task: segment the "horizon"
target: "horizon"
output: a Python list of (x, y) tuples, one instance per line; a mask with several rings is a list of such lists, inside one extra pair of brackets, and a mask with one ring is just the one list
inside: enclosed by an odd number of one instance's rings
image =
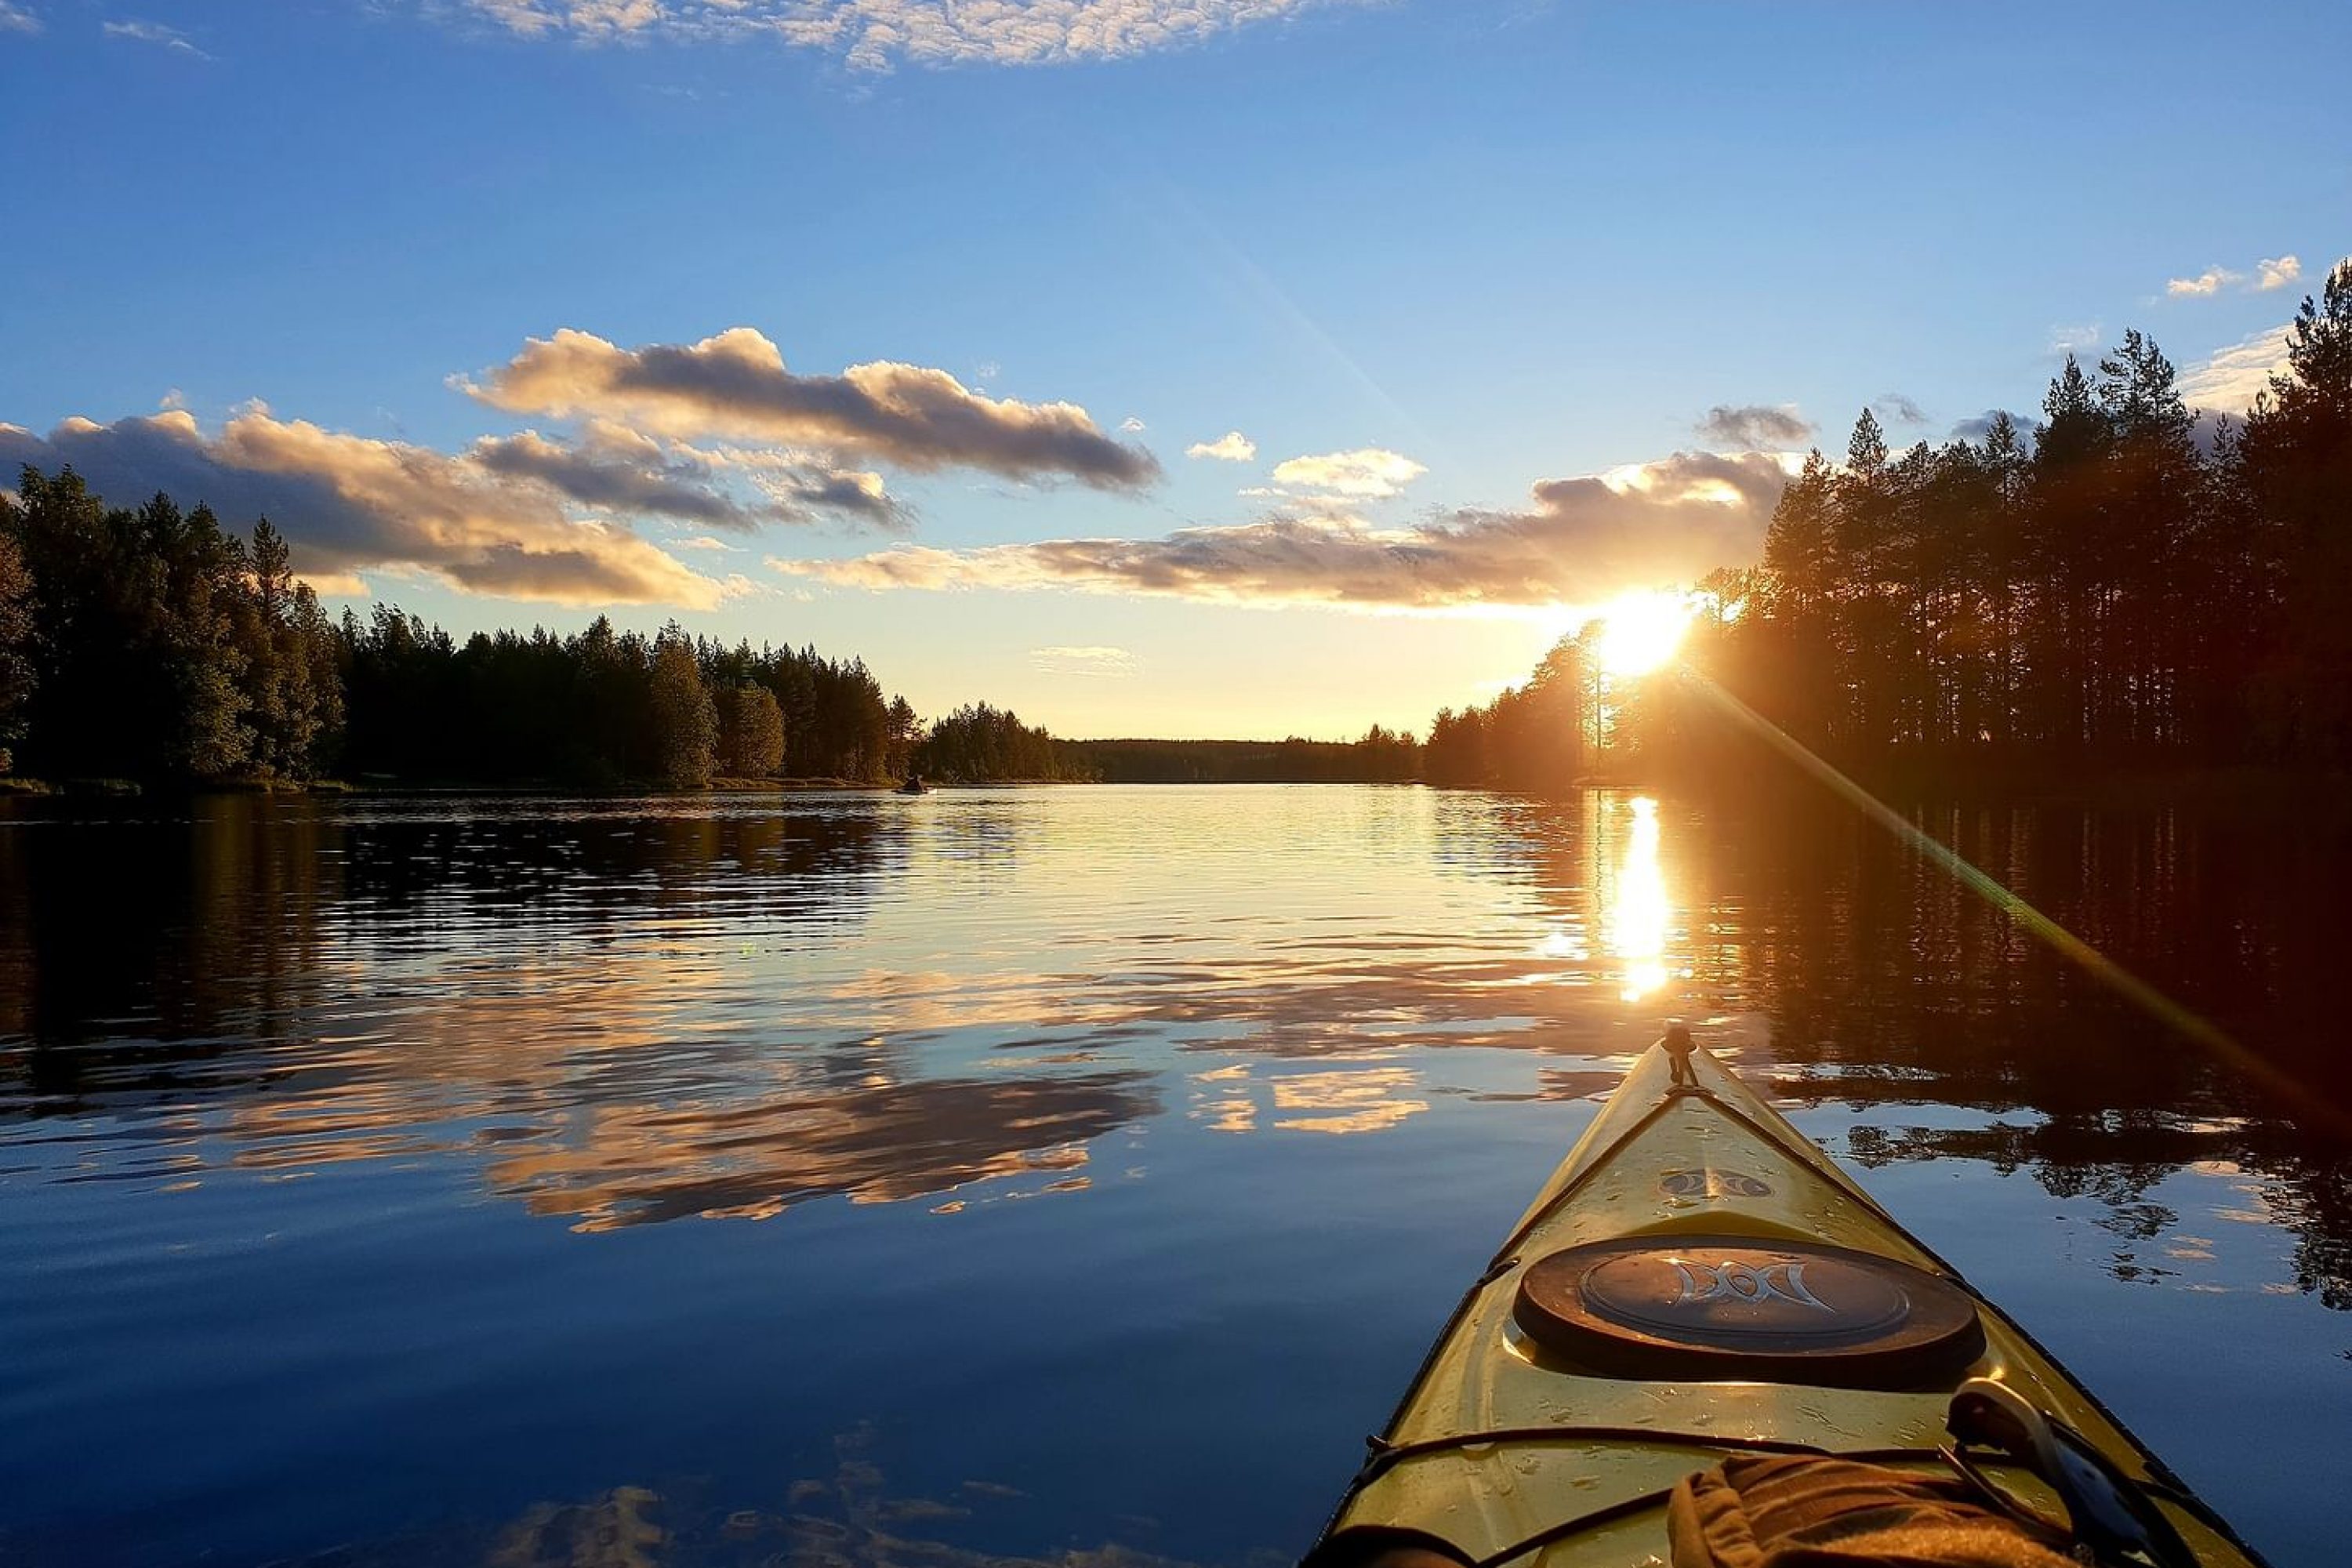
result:
[(0, 118), (20, 135), (73, 123), (76, 142), (23, 171), (19, 212), (67, 215), (9, 262), (21, 316), (0, 369), (0, 462), (72, 463), (116, 506), (163, 489), (240, 531), (267, 511), (335, 607), (392, 602), (452, 630), (660, 626), (859, 658), (927, 716), (982, 700), (1068, 738), (1346, 739), (1492, 698), (1600, 604), (1752, 561), (1793, 453), (1840, 449), (1856, 410), (1874, 407), (1897, 447), (1964, 432), (1995, 408), (2030, 417), (2066, 352), (2092, 362), (2128, 327), (2158, 340), (2197, 407), (2234, 414), (2272, 368), (2293, 310), (2347, 250), (2340, 58), (2352, 19), (2314, 5), (2238, 17), (2224, 34), (2184, 5), (2111, 18), (1995, 7), (1958, 30), (1927, 12), (1854, 20), (1830, 5), (1685, 19), (1551, 4), (1086, 5), (999, 29), (907, 0), (743, 9), (520, 0), (225, 17), (195, 5), (0, 4)]

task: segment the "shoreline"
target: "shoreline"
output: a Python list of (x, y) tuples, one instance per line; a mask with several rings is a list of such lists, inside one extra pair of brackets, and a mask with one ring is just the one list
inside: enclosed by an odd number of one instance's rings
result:
[[(2217, 809), (2342, 800), (2352, 804), (2352, 775), (2340, 771), (2245, 766), (2058, 773), (2039, 771), (2009, 779), (1972, 773), (1937, 779), (1860, 771), (1848, 775), (1879, 799), (1913, 807), (2134, 809), (2170, 806)], [(756, 778), (719, 777), (698, 788), (675, 789), (648, 784), (488, 784), (457, 780), (406, 781), (325, 779), (302, 783), (255, 780), (151, 784), (122, 779), (43, 780), (0, 774), (0, 803), (12, 799), (78, 801), (274, 795), (390, 799), (457, 797), (624, 799), (713, 795), (902, 794), (897, 783), (828, 777)], [(1588, 772), (1552, 789), (1496, 784), (1433, 784), (1426, 780), (1120, 781), (1133, 788), (1313, 786), (1411, 787), (1561, 800), (1586, 790), (1650, 791), (1714, 801), (1769, 802), (1816, 795), (1827, 787), (1793, 773), (1745, 773), (1736, 782), (1681, 770)], [(1006, 779), (971, 783), (938, 781), (925, 794), (1050, 786), (1089, 787), (1109, 780)]]

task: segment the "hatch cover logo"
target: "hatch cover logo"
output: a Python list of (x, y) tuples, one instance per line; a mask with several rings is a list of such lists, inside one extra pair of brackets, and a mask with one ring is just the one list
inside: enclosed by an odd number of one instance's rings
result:
[(1773, 1190), (1768, 1183), (1744, 1173), (1711, 1168), (1666, 1172), (1659, 1183), (1659, 1189), (1668, 1196), (1713, 1200), (1727, 1197), (1759, 1198), (1770, 1195)]
[(1676, 1306), (1706, 1304), (1726, 1300), (1753, 1306), (1779, 1300), (1830, 1312), (1836, 1310), (1816, 1298), (1804, 1284), (1802, 1261), (1774, 1262), (1759, 1268), (1737, 1260), (1727, 1260), (1714, 1266), (1679, 1259), (1671, 1261), (1683, 1287)]

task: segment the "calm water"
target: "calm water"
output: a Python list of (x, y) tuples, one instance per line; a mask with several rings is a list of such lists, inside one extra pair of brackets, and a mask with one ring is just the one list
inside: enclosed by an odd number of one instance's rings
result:
[(2341, 905), (2352, 833), (2283, 814), (1939, 813), (1920, 819), (2053, 914), (2249, 1043), (2287, 1091), (2179, 1046), (1868, 828), (1828, 812), (1732, 816), (1606, 793), (1557, 805), (1403, 788), (1066, 789), (645, 801), (205, 802), (192, 809), (0, 807), (0, 1560), (13, 1563), (1076, 1562), (1276, 1563), (1302, 1548), (1462, 1285), (1663, 1017), (1690, 1016), (1925, 1237), (2005, 1303), (2284, 1567), (2337, 1560), (2336, 1479), (2352, 1476), (2352, 1162), (2312, 1130), (2315, 1103), (2347, 1103)]

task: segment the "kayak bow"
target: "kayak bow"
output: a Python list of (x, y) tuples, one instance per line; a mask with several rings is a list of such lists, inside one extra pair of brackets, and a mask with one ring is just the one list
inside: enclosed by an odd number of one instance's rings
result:
[[(1641, 1057), (1460, 1302), (1318, 1542), (1312, 1563), (1344, 1563), (1351, 1543), (1418, 1540), (1478, 1567), (1658, 1563), (1665, 1560), (1665, 1497), (1681, 1478), (1738, 1453), (1832, 1453), (1900, 1467), (1939, 1468), (1951, 1395), (1971, 1378), (1991, 1379), (2073, 1430), (2175, 1526), (2200, 1564), (2249, 1568), (2261, 1561), (2049, 1355), (1878, 1205), (1830, 1159), (1677, 1026)], [(2011, 1466), (1997, 1475), (2021, 1500), (2064, 1517), (2037, 1477)]]

